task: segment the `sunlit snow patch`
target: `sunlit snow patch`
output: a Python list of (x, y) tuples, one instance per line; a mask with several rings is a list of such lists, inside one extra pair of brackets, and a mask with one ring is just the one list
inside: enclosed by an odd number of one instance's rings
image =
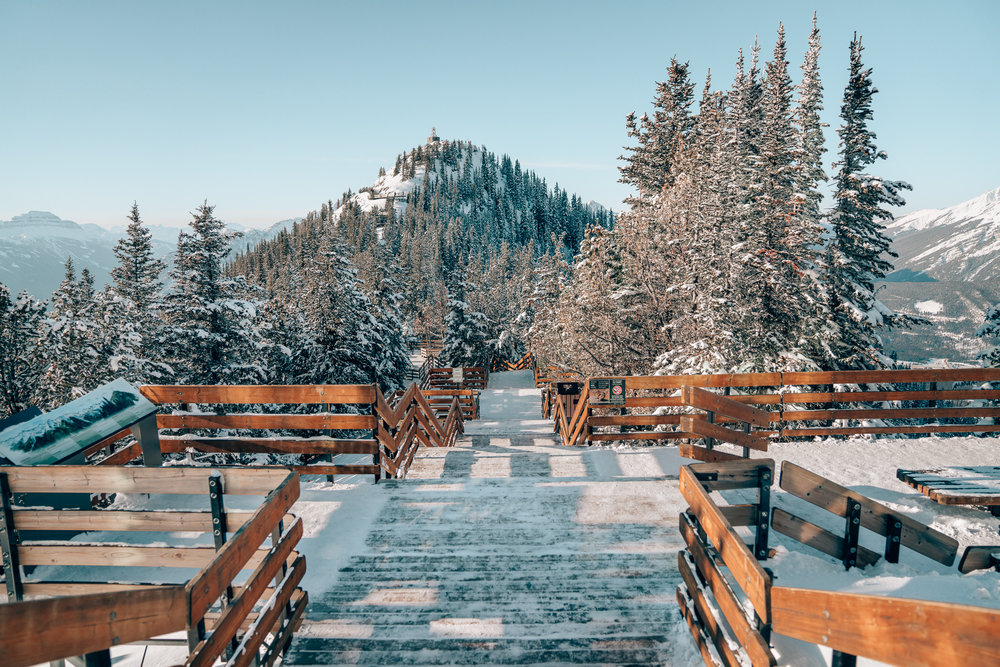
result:
[(928, 300), (915, 303), (915, 307), (918, 312), (926, 314), (939, 314), (943, 309), (943, 305), (936, 301)]

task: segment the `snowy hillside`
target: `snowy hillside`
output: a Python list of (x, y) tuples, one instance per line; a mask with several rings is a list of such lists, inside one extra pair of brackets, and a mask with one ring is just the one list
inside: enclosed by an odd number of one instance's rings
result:
[(886, 332), (883, 336), (887, 352), (894, 352), (900, 360), (922, 363), (943, 359), (953, 362), (978, 365), (977, 356), (991, 347), (974, 334), (983, 322), (985, 311), (1000, 300), (1000, 286), (995, 282), (941, 281), (937, 282), (887, 282), (880, 287), (879, 298), (895, 312), (922, 317), (930, 321), (930, 325)]
[[(0, 221), (0, 281), (16, 294), (24, 289), (40, 299), (46, 299), (59, 284), (63, 277), (63, 268), (67, 258), (72, 257), (77, 271), (87, 268), (94, 276), (96, 285), (99, 289), (110, 280), (110, 272), (116, 263), (113, 248), (125, 232), (125, 225), (108, 230), (93, 224), (79, 224), (46, 211), (31, 211), (7, 221)], [(234, 252), (254, 245), (277, 234), (280, 230), (291, 226), (296, 220), (286, 220), (275, 224), (266, 230), (245, 229), (237, 225), (230, 225), (231, 230), (244, 232), (244, 236), (233, 243)], [(150, 225), (154, 253), (159, 257), (169, 259), (176, 246), (179, 228), (160, 225)]]
[(1000, 279), (1000, 187), (973, 199), (943, 210), (931, 209), (914, 212), (898, 218), (887, 225), (886, 233), (892, 238), (892, 247), (900, 256), (893, 262), (897, 271), (922, 272), (938, 280), (987, 281)]

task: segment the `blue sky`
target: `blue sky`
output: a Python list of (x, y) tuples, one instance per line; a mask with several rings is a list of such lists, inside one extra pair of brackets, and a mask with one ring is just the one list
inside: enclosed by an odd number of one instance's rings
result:
[(303, 213), (373, 181), (380, 165), (391, 166), (399, 153), (422, 143), (433, 125), (443, 138), (468, 140), (512, 156), (553, 183), (618, 210), (629, 189), (617, 182), (627, 112), (647, 110), (672, 55), (690, 61), (699, 91), (708, 67), (716, 88), (730, 86), (738, 49), (760, 38), (764, 57), (770, 56), (779, 19), (786, 25), (792, 74), (797, 78), (814, 8), (820, 17), (828, 147), (835, 152), (837, 117), (848, 65), (848, 45), (855, 29), (862, 34), (877, 88), (874, 128), (890, 159), (879, 164), (878, 174), (914, 184), (904, 211), (953, 205), (1000, 185), (1000, 134), (997, 130), (1000, 4), (991, 0), (956, 2), (656, 2), (403, 2), (107, 1), (0, 0), (0, 220), (31, 210), (49, 210), (64, 218), (110, 226), (122, 223), (134, 199), (148, 223), (182, 225), (206, 197), (224, 220), (258, 227)]

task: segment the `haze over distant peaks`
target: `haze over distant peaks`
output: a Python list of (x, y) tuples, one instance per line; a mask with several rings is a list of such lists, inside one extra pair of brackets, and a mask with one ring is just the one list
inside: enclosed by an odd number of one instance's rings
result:
[[(110, 272), (117, 262), (112, 249), (125, 233), (126, 224), (108, 230), (95, 224), (80, 224), (46, 211), (33, 210), (26, 213), (14, 216), (10, 221), (0, 221), (0, 280), (14, 295), (25, 290), (40, 299), (47, 299), (63, 279), (66, 259), (72, 256), (77, 275), (86, 267), (93, 275), (98, 290), (110, 281)], [(162, 225), (146, 225), (151, 233), (154, 253), (159, 257), (169, 259), (176, 248), (177, 239), (181, 228)], [(291, 226), (298, 218), (276, 223), (266, 230), (246, 229), (238, 225), (227, 225), (233, 231), (242, 231), (244, 236), (233, 241), (234, 252), (256, 244)]]

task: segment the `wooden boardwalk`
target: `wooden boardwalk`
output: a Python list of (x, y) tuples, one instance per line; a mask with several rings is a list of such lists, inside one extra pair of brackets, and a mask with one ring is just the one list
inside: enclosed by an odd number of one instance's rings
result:
[[(529, 372), (495, 374), (482, 401), (482, 420), (468, 424), (468, 432), (455, 449), (423, 449), (406, 480), (382, 482), (389, 497), (362, 550), (355, 554), (330, 591), (313, 593), (307, 619), (284, 663), (291, 665), (348, 664), (695, 664), (700, 663), (676, 604), (677, 552), (683, 544), (677, 529), (677, 514), (684, 509), (675, 475), (679, 462), (675, 449), (656, 448), (626, 452), (558, 447), (537, 415), (539, 400)], [(323, 567), (322, 562), (309, 562), (309, 568)]]

